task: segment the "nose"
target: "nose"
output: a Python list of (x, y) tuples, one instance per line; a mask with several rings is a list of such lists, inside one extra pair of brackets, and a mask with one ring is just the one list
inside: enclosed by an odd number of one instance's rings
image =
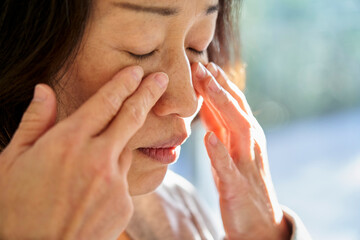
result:
[(167, 56), (163, 57), (162, 63), (161, 63), (163, 71), (168, 74), (169, 78), (169, 82), (166, 91), (154, 107), (153, 110), (158, 116), (164, 116), (174, 114), (184, 118), (193, 116), (196, 113), (198, 105), (198, 99), (192, 83), (191, 68), (190, 63), (185, 51), (181, 51), (177, 52), (172, 52), (167, 54)]

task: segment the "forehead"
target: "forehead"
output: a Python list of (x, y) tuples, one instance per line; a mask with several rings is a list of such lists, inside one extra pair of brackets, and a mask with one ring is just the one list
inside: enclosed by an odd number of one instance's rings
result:
[(106, 1), (115, 2), (125, 2), (137, 4), (153, 5), (154, 6), (158, 5), (163, 6), (180, 6), (186, 4), (192, 4), (190, 5), (199, 4), (215, 4), (219, 2), (219, 0), (108, 0)]
[(185, 14), (196, 14), (194, 15), (207, 14), (212, 13), (218, 9), (219, 0), (97, 0), (98, 10), (106, 10), (107, 13), (112, 13), (113, 11), (126, 10), (130, 11), (134, 13), (140, 13), (148, 15), (169, 16), (175, 16)]

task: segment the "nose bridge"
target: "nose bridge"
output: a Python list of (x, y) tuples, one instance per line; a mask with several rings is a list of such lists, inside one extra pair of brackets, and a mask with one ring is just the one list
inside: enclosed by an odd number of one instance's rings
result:
[(196, 94), (192, 83), (191, 68), (189, 60), (184, 49), (180, 49), (182, 50), (172, 51), (167, 53), (167, 56), (163, 56), (163, 68), (169, 77), (169, 82), (168, 87), (164, 94), (157, 104), (154, 108), (156, 114), (161, 115), (177, 114), (181, 117), (189, 117), (195, 114), (198, 106), (198, 102)]

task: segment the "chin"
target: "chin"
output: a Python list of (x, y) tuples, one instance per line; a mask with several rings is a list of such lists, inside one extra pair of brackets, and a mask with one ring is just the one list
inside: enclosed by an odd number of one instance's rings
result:
[(133, 159), (132, 164), (129, 170), (127, 178), (129, 187), (129, 192), (131, 196), (144, 195), (153, 192), (163, 181), (165, 176), (168, 169), (168, 165), (164, 164), (158, 164), (152, 160), (150, 160), (146, 157), (145, 157), (140, 154), (133, 154)]
[(167, 170), (167, 166), (164, 166), (148, 172), (145, 172), (139, 176), (133, 176), (129, 170), (129, 172), (128, 176), (129, 192), (131, 196), (135, 196), (147, 194), (153, 192), (162, 182), (166, 174)]

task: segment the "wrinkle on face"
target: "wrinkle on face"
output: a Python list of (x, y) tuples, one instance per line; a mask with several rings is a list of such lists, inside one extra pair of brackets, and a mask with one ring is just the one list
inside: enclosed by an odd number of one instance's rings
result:
[[(198, 97), (193, 87), (190, 65), (195, 62), (208, 63), (208, 58), (205, 50), (205, 55), (196, 55), (191, 49), (202, 51), (210, 44), (215, 32), (217, 14), (206, 15), (205, 8), (211, 5), (218, 4), (217, 0), (132, 0), (131, 3), (148, 6), (160, 6), (178, 9), (178, 13), (172, 16), (160, 16), (156, 14), (146, 14), (114, 7), (111, 0), (95, 0), (95, 10), (85, 32), (86, 37), (82, 41), (80, 51), (72, 67), (72, 71), (68, 72), (66, 79), (67, 84), (63, 85), (64, 91), (59, 96), (63, 103), (59, 111), (67, 114), (60, 114), (60, 120), (73, 112), (102, 86), (112, 79), (115, 74), (126, 66), (139, 65), (144, 69), (145, 75), (158, 71), (165, 72), (169, 77), (169, 84), (167, 90), (150, 112), (144, 124), (128, 143), (128, 147), (133, 150), (133, 161), (128, 176), (130, 189), (133, 194), (141, 194), (154, 189), (161, 182), (167, 167), (154, 164), (154, 162), (146, 159), (135, 150), (140, 147), (147, 146), (160, 139), (167, 139), (175, 135), (184, 134), (191, 135), (191, 122), (200, 110), (202, 99)], [(129, 52), (139, 55), (148, 53), (156, 49), (156, 53), (147, 59), (141, 60), (134, 59)], [(127, 2), (121, 0), (116, 2)], [(71, 105), (70, 102), (76, 103)]]

